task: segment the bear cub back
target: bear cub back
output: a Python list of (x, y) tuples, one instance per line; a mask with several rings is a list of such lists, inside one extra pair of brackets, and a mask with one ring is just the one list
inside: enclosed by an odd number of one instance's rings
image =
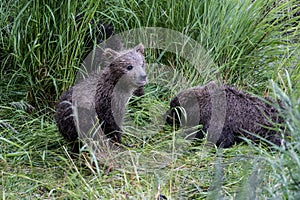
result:
[[(276, 107), (274, 101), (269, 98), (259, 98), (238, 90), (233, 87), (226, 85), (218, 85), (214, 82), (211, 82), (206, 85), (193, 87), (181, 92), (170, 101), (170, 110), (167, 111), (167, 116), (166, 120), (168, 124), (175, 124), (177, 128), (183, 126), (191, 126), (202, 125), (201, 130), (198, 130), (194, 137), (200, 139), (204, 138), (203, 132), (207, 132), (207, 140), (216, 144), (217, 146), (226, 148), (242, 141), (241, 136), (245, 137), (253, 141), (260, 141), (260, 137), (265, 139), (274, 144), (280, 146), (283, 142), (281, 126), (280, 126), (284, 121)], [(275, 128), (275, 124), (279, 124), (279, 128)], [(279, 101), (278, 106), (279, 108), (281, 106)], [(182, 107), (184, 108), (184, 114)]]

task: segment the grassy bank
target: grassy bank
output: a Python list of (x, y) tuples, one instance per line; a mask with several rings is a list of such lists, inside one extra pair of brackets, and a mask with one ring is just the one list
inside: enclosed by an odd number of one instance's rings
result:
[[(300, 6), (297, 0), (286, 1), (240, 0), (221, 1), (195, 0), (183, 1), (167, 0), (158, 2), (153, 0), (141, 1), (65, 1), (61, 2), (35, 1), (11, 1), (7, 0), (0, 4), (0, 87), (0, 195), (4, 199), (153, 199), (159, 191), (170, 199), (299, 199), (300, 195), (300, 162), (299, 158), (300, 120), (299, 106), (300, 84), (300, 39)], [(263, 147), (250, 144), (235, 146), (229, 149), (217, 149), (204, 144), (195, 145), (176, 137), (181, 131), (157, 129), (157, 123), (168, 107), (170, 98), (176, 93), (180, 83), (173, 85), (174, 89), (166, 91), (165, 85), (149, 83), (145, 88), (146, 94), (137, 104), (130, 105), (129, 110), (134, 112), (129, 113), (138, 127), (125, 125), (125, 140), (136, 145), (130, 151), (130, 163), (124, 164), (123, 169), (115, 169), (108, 173), (101, 165), (95, 164), (92, 154), (85, 152), (77, 159), (70, 158), (68, 145), (59, 134), (54, 120), (55, 104), (60, 94), (74, 83), (76, 76), (86, 55), (109, 34), (103, 32), (103, 25), (114, 27), (114, 32), (119, 33), (140, 27), (161, 27), (177, 31), (193, 39), (207, 51), (214, 63), (214, 74), (207, 68), (193, 78), (188, 72), (194, 65), (184, 58), (162, 50), (146, 49), (146, 59), (148, 63), (165, 65), (181, 75), (193, 85), (201, 85), (217, 76), (223, 82), (260, 96), (267, 95), (282, 100), (286, 108), (283, 113), (291, 138), (285, 147), (271, 153)], [(166, 82), (165, 77), (151, 68), (147, 71), (160, 83)]]

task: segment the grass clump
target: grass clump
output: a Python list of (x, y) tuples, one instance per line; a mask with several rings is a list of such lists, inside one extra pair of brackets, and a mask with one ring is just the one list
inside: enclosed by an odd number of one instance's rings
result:
[(25, 1), (19, 0), (2, 4), (5, 16), (1, 17), (3, 28), (1, 32), (1, 53), (3, 60), (1, 70), (1, 77), (8, 73), (11, 79), (8, 84), (8, 89), (11, 85), (20, 84), (25, 84), (26, 98), (28, 102), (36, 107), (41, 108), (49, 105), (53, 106), (59, 94), (64, 90), (69, 87), (74, 80), (76, 72), (84, 58), (82, 56), (92, 49), (86, 49), (85, 45), (98, 38), (93, 38), (95, 30), (89, 24), (94, 18), (95, 13), (99, 5), (99, 1), (90, 1), (85, 3), (80, 1), (70, 2), (71, 1), (61, 2)]

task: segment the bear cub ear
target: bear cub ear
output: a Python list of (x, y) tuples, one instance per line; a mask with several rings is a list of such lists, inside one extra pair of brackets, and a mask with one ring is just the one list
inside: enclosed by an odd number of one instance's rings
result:
[(136, 51), (137, 52), (143, 55), (144, 55), (144, 47), (142, 43), (139, 44), (134, 48)]
[(121, 55), (120, 53), (110, 48), (106, 48), (103, 53), (103, 55), (106, 65), (108, 65), (114, 61), (115, 59)]

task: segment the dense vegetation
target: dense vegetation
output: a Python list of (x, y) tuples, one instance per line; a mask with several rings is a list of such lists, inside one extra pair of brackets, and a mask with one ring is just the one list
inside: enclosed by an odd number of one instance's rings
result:
[[(281, 0), (189, 0), (185, 1), (173, 0), (156, 1), (152, 0), (140, 1), (136, 0), (84, 1), (3, 0), (0, 5), (0, 94), (0, 190), (2, 199), (30, 198), (30, 199), (152, 199), (159, 191), (171, 199), (256, 199), (300, 199), (300, 193), (300, 97), (300, 24), (300, 6), (298, 0), (285, 1)], [(268, 95), (274, 98), (281, 99), (286, 109), (282, 111), (286, 122), (285, 127), (291, 136), (285, 147), (272, 152), (262, 146), (250, 144), (237, 145), (229, 149), (217, 149), (208, 146), (204, 143), (195, 145), (176, 137), (179, 132), (167, 129), (157, 130), (156, 123), (168, 107), (168, 102), (181, 86), (175, 84), (171, 90), (166, 90), (163, 84), (148, 84), (145, 89), (146, 93), (144, 97), (135, 99), (129, 107), (130, 113), (138, 128), (125, 125), (125, 141), (136, 144), (130, 151), (130, 161), (124, 163), (123, 169), (113, 169), (110, 173), (94, 160), (93, 154), (84, 149), (80, 158), (70, 157), (68, 145), (59, 134), (54, 120), (55, 104), (60, 94), (74, 83), (85, 56), (100, 42), (105, 39), (102, 24), (109, 24), (118, 33), (141, 27), (161, 27), (177, 31), (193, 39), (205, 49), (214, 63), (214, 75), (209, 67), (198, 74), (188, 73), (193, 66), (184, 58), (162, 50), (146, 49), (146, 62), (167, 65), (194, 85), (201, 85), (217, 77), (226, 83), (260, 96)], [(155, 76), (158, 82), (163, 83), (165, 77), (158, 72)]]

